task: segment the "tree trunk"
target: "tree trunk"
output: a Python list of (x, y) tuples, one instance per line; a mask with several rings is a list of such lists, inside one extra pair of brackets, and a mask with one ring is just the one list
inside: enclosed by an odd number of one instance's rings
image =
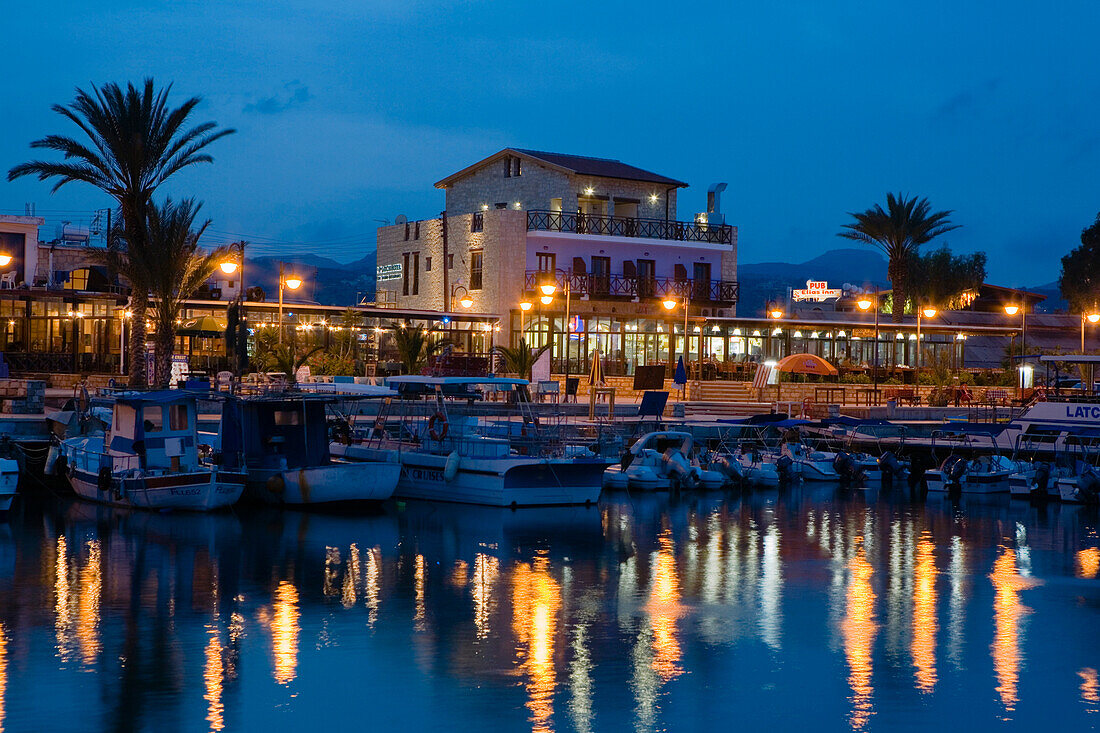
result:
[(892, 319), (894, 323), (902, 324), (907, 298), (907, 269), (904, 261), (891, 259), (888, 266), (888, 275), (891, 282), (892, 294)]
[(168, 387), (171, 376), (172, 355), (176, 337), (174, 324), (158, 324), (155, 340), (154, 361), (154, 383), (156, 387), (161, 388)]
[(148, 305), (147, 299), (135, 291), (131, 298), (131, 306), (130, 331), (128, 345), (128, 383), (130, 387), (143, 388), (147, 386), (146, 369), (146, 321)]

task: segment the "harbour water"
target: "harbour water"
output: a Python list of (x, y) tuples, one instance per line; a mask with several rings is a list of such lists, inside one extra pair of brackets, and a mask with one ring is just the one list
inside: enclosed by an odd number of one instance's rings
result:
[(1013, 502), (1005, 496), (911, 501), (907, 491), (857, 491), (811, 486), (727, 494), (605, 496), (598, 507), (517, 511), (408, 502), (357, 515), (250, 510), (210, 516), (177, 516), (114, 510), (66, 499), (21, 503), (0, 530), (0, 729), (4, 731), (391, 730), (588, 731), (746, 729), (835, 731), (960, 729), (979, 730), (1092, 729), (1100, 724), (1100, 544), (1095, 508)]

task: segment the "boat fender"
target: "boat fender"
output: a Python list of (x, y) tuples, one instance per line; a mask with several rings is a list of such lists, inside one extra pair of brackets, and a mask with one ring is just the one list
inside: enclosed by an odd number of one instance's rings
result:
[(445, 415), (440, 411), (438, 411), (429, 418), (429, 435), (434, 441), (441, 442), (447, 436), (449, 429), (449, 424)]
[(443, 472), (444, 480), (449, 483), (454, 480), (458, 472), (461, 459), (457, 451), (452, 451), (447, 457)]
[(110, 489), (112, 476), (112, 470), (110, 466), (101, 466), (98, 473), (97, 487), (100, 492), (105, 492)]
[(1044, 462), (1038, 462), (1036, 467), (1032, 491), (1038, 495), (1046, 496), (1050, 478), (1050, 465)]
[(45, 462), (43, 471), (44, 475), (53, 475), (60, 455), (60, 448), (56, 445), (51, 445)]

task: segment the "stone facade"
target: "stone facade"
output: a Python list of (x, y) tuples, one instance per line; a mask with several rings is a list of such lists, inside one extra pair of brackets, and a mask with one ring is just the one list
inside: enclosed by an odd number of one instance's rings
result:
[(40, 414), (44, 411), (46, 382), (41, 380), (11, 379), (0, 379), (0, 411), (9, 414)]

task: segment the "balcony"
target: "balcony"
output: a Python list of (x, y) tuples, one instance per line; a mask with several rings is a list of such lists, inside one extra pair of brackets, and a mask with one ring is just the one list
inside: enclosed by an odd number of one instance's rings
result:
[(657, 219), (598, 216), (586, 214), (538, 210), (528, 210), (527, 215), (527, 231), (545, 231), (604, 236), (617, 236), (732, 245), (733, 241), (733, 227), (729, 225), (710, 225), (698, 223)]
[(617, 274), (607, 275), (577, 274), (560, 270), (554, 273), (536, 270), (526, 270), (525, 275), (524, 291), (533, 292), (552, 277), (559, 290), (563, 290), (567, 280), (572, 296), (594, 299), (616, 298), (629, 299), (658, 299), (688, 296), (693, 303), (710, 303), (730, 306), (738, 303), (739, 285), (737, 281), (714, 280), (710, 281), (654, 277), (650, 278)]

